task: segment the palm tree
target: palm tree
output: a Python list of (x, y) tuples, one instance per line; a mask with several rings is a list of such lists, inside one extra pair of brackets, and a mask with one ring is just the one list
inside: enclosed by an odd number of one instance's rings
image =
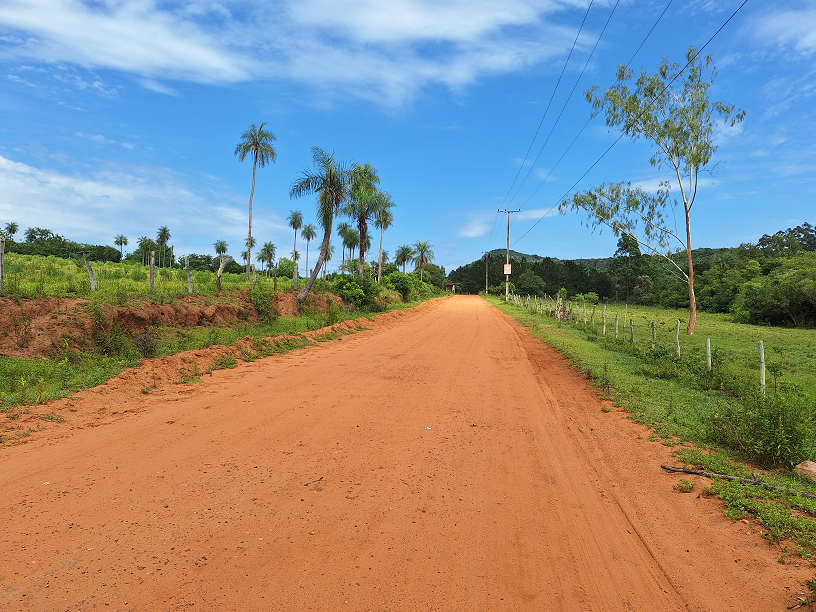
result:
[(328, 245), (326, 257), (323, 264), (323, 274), (322, 274), (324, 281), (326, 276), (326, 270), (328, 261), (330, 261), (335, 251), (334, 245), (330, 244)]
[(408, 262), (412, 260), (415, 254), (413, 248), (408, 245), (401, 245), (397, 250), (395, 254), (395, 265), (403, 267), (403, 273), (405, 273), (405, 267)]
[(267, 273), (267, 277), (269, 276), (269, 272), (276, 253), (276, 248), (274, 244), (270, 242), (266, 242), (262, 247), (258, 255), (258, 261), (265, 262), (267, 267), (266, 271)]
[(383, 260), (383, 243), (384, 231), (393, 223), (393, 215), (390, 209), (395, 205), (391, 200), (391, 196), (387, 193), (381, 192), (381, 196), (380, 205), (377, 210), (374, 217), (375, 223), (375, 227), (381, 228), (381, 235), (378, 260), (378, 269), (377, 280), (381, 283)]
[(225, 240), (217, 240), (213, 245), (216, 255), (221, 256), (225, 255), (228, 249), (228, 245)]
[[(293, 251), (296, 250), (297, 231), (302, 227), (303, 221), (302, 211), (290, 211), (290, 215), (286, 218), (289, 225), (294, 231), (294, 236)], [(293, 281), (294, 289), (297, 290), (298, 282), (298, 266), (295, 264), (293, 271)]]
[[(128, 238), (122, 234), (120, 234), (115, 237), (114, 242), (115, 246), (120, 246), (120, 255), (123, 256), (123, 246), (128, 245)], [(8, 228), (8, 223), (7, 226)]]
[(360, 244), (358, 271), (360, 278), (363, 274), (366, 249), (366, 239), (368, 235), (368, 222), (374, 215), (380, 203), (379, 192), (376, 186), (381, 182), (376, 171), (369, 162), (363, 165), (357, 164), (352, 165), (350, 178), (351, 182), (349, 199), (342, 212), (356, 221)]
[(147, 265), (150, 251), (153, 244), (153, 242), (148, 236), (143, 236), (139, 238), (137, 243), (142, 255), (142, 266)]
[(158, 229), (156, 242), (159, 246), (160, 258), (160, 267), (163, 267), (166, 244), (170, 237), (170, 232), (167, 226), (163, 226)]
[(15, 222), (9, 222), (5, 224), (5, 230), (6, 234), (9, 238), (9, 239), (13, 240), (13, 237), (17, 232), (19, 228), (18, 224)]
[(305, 286), (298, 296), (298, 302), (302, 303), (306, 298), (316, 278), (317, 273), (326, 259), (334, 218), (339, 212), (340, 206), (346, 199), (348, 195), (348, 176), (349, 172), (345, 164), (335, 161), (333, 151), (330, 155), (318, 147), (312, 147), (314, 170), (303, 169), (290, 188), (290, 199), (310, 194), (317, 194), (318, 209), (317, 214), (319, 224), (325, 231), (317, 264)]
[(34, 228), (30, 227), (24, 232), (26, 242), (33, 242), (38, 236), (38, 228)]
[(350, 262), (349, 266), (351, 269), (351, 262), (354, 258), (354, 252), (356, 248), (360, 245), (360, 236), (358, 230), (351, 228), (349, 228), (346, 233), (345, 239), (345, 244), (349, 251), (350, 256), (348, 261)]
[(426, 242), (417, 241), (414, 246), (415, 253), (413, 259), (413, 260), (420, 269), (420, 280), (423, 281), (423, 274), (425, 265), (433, 260), (434, 254), (431, 249), (432, 245)]
[(341, 247), (342, 251), (341, 256), (341, 265), (345, 263), (346, 235), (350, 228), (349, 224), (345, 222), (340, 222), (337, 227), (337, 235), (342, 239)]
[[(247, 155), (251, 156), (253, 163), (252, 185), (249, 203), (249, 223), (247, 240), (251, 242), (252, 236), (251, 230), (252, 224), (252, 205), (254, 193), (256, 170), (256, 166), (265, 167), (271, 160), (273, 164), (276, 160), (276, 151), (271, 143), (277, 139), (274, 134), (264, 129), (266, 123), (262, 123), (258, 128), (254, 123), (241, 135), (241, 140), (235, 148), (234, 154), (238, 156), (240, 161), (244, 161)], [(250, 257), (248, 257), (246, 267), (246, 280), (250, 279)], [(247, 251), (252, 251), (250, 246)]]
[(306, 240), (307, 244), (306, 255), (306, 271), (309, 275), (309, 264), (308, 266), (309, 259), (308, 255), (309, 251), (309, 245), (310, 241), (316, 237), (316, 228), (311, 224), (306, 224), (303, 228), (301, 234), (301, 238)]

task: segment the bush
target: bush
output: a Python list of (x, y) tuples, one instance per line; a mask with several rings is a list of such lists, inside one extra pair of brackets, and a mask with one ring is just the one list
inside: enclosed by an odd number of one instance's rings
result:
[(133, 339), (133, 344), (137, 351), (145, 358), (151, 358), (156, 356), (158, 347), (158, 339), (151, 333), (138, 334)]
[(787, 388), (765, 396), (757, 395), (741, 404), (731, 403), (724, 409), (711, 415), (708, 420), (708, 433), (710, 441), (741, 453), (752, 461), (767, 467), (783, 466), (790, 469), (802, 461), (813, 457), (816, 450), (816, 408), (810, 403), (805, 395), (793, 388)]
[(343, 276), (332, 286), (332, 291), (345, 301), (353, 304), (358, 307), (364, 305), (366, 301), (366, 295), (361, 282), (358, 277)]
[(275, 293), (266, 287), (258, 285), (251, 293), (251, 300), (258, 313), (259, 321), (266, 323), (272, 323), (278, 318), (279, 314), (274, 302)]
[(396, 271), (384, 277), (383, 280), (387, 287), (392, 288), (400, 294), (404, 302), (408, 302), (411, 294), (414, 289), (414, 284), (411, 276), (402, 272)]

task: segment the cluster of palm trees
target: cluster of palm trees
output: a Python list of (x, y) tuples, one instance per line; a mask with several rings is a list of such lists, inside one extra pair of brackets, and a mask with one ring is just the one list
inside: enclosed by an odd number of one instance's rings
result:
[[(156, 264), (160, 267), (165, 267), (167, 264), (166, 246), (171, 236), (169, 228), (165, 226), (158, 228), (156, 241), (144, 235), (138, 239), (137, 245), (141, 252), (142, 258), (142, 265), (148, 265), (151, 251), (158, 251), (159, 258)], [(115, 237), (114, 244), (120, 247), (120, 254), (124, 246), (128, 245), (129, 242), (126, 236), (120, 234)], [(172, 246), (171, 251), (170, 266), (172, 266)]]
[(434, 254), (432, 250), (432, 245), (426, 241), (417, 241), (413, 246), (405, 245), (400, 246), (395, 253), (395, 264), (402, 267), (404, 273), (406, 265), (412, 261), (420, 270), (420, 280), (422, 281), (426, 264), (433, 262)]

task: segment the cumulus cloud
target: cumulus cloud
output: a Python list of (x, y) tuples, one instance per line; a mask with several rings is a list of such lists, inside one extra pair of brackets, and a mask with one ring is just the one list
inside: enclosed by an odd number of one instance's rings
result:
[[(152, 235), (158, 225), (168, 225), (173, 232), (177, 252), (210, 250), (213, 240), (224, 238), (237, 247), (247, 230), (244, 197), (224, 190), (199, 177), (190, 177), (161, 167), (111, 165), (97, 168), (86, 174), (70, 174), (47, 168), (38, 168), (0, 156), (0, 218), (17, 222), (21, 226), (45, 226), (72, 239), (96, 243), (109, 241), (118, 233)], [(275, 233), (288, 236), (288, 229), (282, 218), (270, 210), (253, 220), (253, 232), (260, 236)]]
[(175, 95), (175, 90), (161, 81), (171, 80), (216, 84), (250, 80), (285, 79), (336, 95), (354, 95), (392, 106), (405, 104), (427, 85), (440, 84), (457, 92), (485, 75), (513, 72), (563, 54), (574, 32), (557, 24), (558, 15), (571, 8), (586, 6), (585, 0), (507, 0), (499, 3), (489, 0), (396, 0), (386, 3), (375, 0), (301, 0), (265, 5), (201, 0), (161, 3), (150, 0), (127, 2), (109, 0), (87, 3), (76, 0), (7, 0), (0, 5), (0, 58), (110, 69), (137, 76), (144, 87), (160, 93)]

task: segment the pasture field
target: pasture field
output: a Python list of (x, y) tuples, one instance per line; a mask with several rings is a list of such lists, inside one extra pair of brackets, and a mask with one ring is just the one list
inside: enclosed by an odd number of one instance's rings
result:
[[(83, 262), (79, 260), (8, 253), (5, 257), (5, 290), (8, 295), (24, 298), (53, 297), (92, 297), (105, 303), (122, 303), (132, 297), (149, 295), (149, 268), (133, 262), (90, 262), (98, 283), (97, 292), (91, 291), (89, 278)], [(183, 267), (155, 268), (155, 293), (170, 296), (187, 295), (187, 276)], [(216, 273), (207, 271), (192, 271), (195, 295), (213, 295), (218, 293), (215, 279)], [(244, 274), (224, 273), (222, 277), (222, 291), (237, 291), (250, 285)], [(278, 276), (277, 286), (279, 291), (292, 290), (293, 279)], [(274, 278), (267, 277), (259, 271), (257, 277), (258, 285), (272, 287)]]

